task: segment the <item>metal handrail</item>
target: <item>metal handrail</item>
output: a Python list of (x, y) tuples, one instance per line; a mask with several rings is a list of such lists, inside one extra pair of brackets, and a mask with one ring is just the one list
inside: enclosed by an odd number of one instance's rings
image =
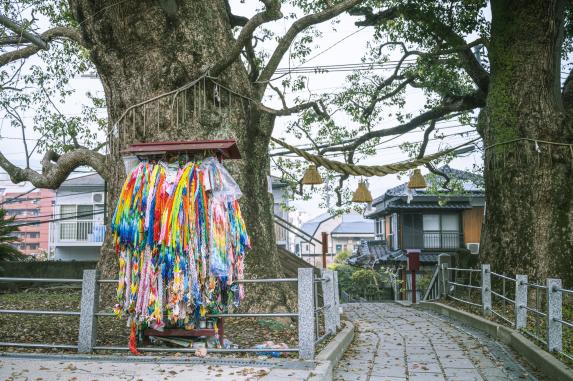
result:
[(526, 309), (526, 310), (545, 317), (547, 316), (547, 314), (537, 310), (529, 307), (525, 305), (520, 305), (519, 308), (523, 308)]
[(230, 313), (210, 314), (206, 314), (206, 317), (210, 318), (237, 317), (297, 317), (300, 315), (297, 313), (293, 313), (289, 312), (287, 313)]
[(481, 272), (481, 269), (467, 269), (451, 267), (446, 268), (449, 270), (458, 271), (476, 272)]
[(451, 281), (447, 282), (455, 286), (458, 286), (470, 288), (477, 289), (481, 289), (481, 286), (476, 286), (467, 284), (463, 284)]
[(77, 345), (55, 344), (40, 344), (22, 343), (4, 342), (0, 342), (0, 347), (11, 347), (34, 348), (41, 348), (68, 349), (77, 349), (78, 347)]
[[(250, 279), (234, 280), (233, 283), (240, 283), (244, 284), (249, 283), (281, 283), (294, 282), (298, 282), (298, 278), (270, 278), (268, 279)], [(97, 281), (99, 283), (117, 283), (120, 281), (116, 279), (102, 279)], [(326, 280), (326, 278), (314, 278), (317, 279)], [(83, 280), (79, 280), (80, 282)]]
[[(0, 281), (40, 282), (63, 283), (67, 282), (80, 283), (84, 287), (100, 287), (97, 285), (119, 283), (118, 279), (92, 279), (92, 285), (84, 283), (84, 279), (28, 278), (14, 278), (2, 277)], [(278, 312), (276, 313), (218, 313), (204, 315), (208, 318), (231, 318), (235, 317), (258, 318), (301, 318), (298, 312)], [(227, 353), (249, 352), (253, 353), (262, 352), (298, 352), (309, 351), (306, 347), (301, 349), (300, 343), (298, 347), (290, 348), (243, 348), (223, 349), (207, 348), (208, 353)], [(0, 310), (0, 314), (47, 315), (82, 316), (87, 311), (54, 311), (32, 310), (7, 310)], [(38, 348), (51, 348), (84, 350), (84, 344), (80, 338), (77, 345), (58, 344), (54, 345), (48, 344), (39, 344), (0, 342), (0, 346)], [(299, 278), (273, 278), (271, 279), (250, 279), (238, 280), (233, 283), (278, 283), (282, 282), (299, 283)], [(141, 351), (154, 352), (195, 352), (195, 348), (137, 348)], [(321, 312), (326, 313), (333, 304), (329, 303), (319, 307), (317, 305), (313, 313), (318, 327), (314, 337), (320, 335), (319, 328), (320, 319), (315, 317)], [(129, 347), (111, 346), (90, 346), (88, 350), (128, 351)], [(314, 285), (314, 289), (322, 282), (326, 283), (332, 281), (332, 277), (317, 277), (313, 275), (311, 280)], [(92, 317), (107, 317), (116, 316), (115, 313), (104, 310), (92, 312)], [(329, 332), (317, 339), (315, 343), (320, 342), (333, 333)], [(314, 293), (316, 299), (316, 289)]]
[(515, 301), (506, 297), (505, 296), (498, 293), (492, 290), (489, 291), (494, 295), (507, 301), (508, 302), (515, 304)]
[(50, 315), (77, 316), (81, 315), (79, 311), (56, 311), (34, 310), (0, 310), (0, 314), (11, 314), (34, 315)]
[(57, 278), (23, 278), (13, 277), (15, 278), (7, 277), (0, 277), (0, 282), (31, 282), (54, 283), (82, 283), (84, 279), (77, 279)]
[(495, 272), (491, 272), (492, 275), (508, 280), (512, 281), (516, 281), (516, 279), (514, 278), (509, 277), (505, 275), (496, 273)]
[(455, 296), (448, 295), (448, 297), (454, 300), (471, 305), (479, 307), (482, 307), (482, 305), (477, 303), (470, 302), (459, 298), (453, 297)]
[(555, 321), (559, 322), (564, 325), (568, 327), (573, 328), (573, 323), (569, 322), (570, 321), (565, 321), (561, 319), (555, 318), (553, 318), (553, 321)]
[(513, 322), (506, 318), (502, 315), (491, 308), (491, 309), (488, 310), (491, 312), (499, 318), (503, 320), (509, 324), (509, 325), (513, 327), (515, 326), (514, 322)]
[(537, 284), (533, 283), (523, 282), (524, 281), (520, 282), (520, 285), (525, 285), (536, 288), (543, 289), (547, 289), (547, 286)]
[(559, 288), (554, 289), (557, 291), (573, 294), (573, 290), (569, 289)]

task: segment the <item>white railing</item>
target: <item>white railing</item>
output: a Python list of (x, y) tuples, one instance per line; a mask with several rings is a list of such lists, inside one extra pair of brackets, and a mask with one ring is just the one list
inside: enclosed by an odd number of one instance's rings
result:
[(91, 242), (98, 243), (103, 242), (105, 234), (105, 226), (101, 221), (81, 220), (75, 221), (66, 221), (56, 222), (54, 231), (57, 242)]

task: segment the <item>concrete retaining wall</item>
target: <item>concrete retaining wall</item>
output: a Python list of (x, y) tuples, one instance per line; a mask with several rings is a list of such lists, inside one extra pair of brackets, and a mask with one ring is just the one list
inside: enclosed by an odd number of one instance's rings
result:
[[(0, 277), (40, 278), (59, 278), (82, 279), (84, 269), (96, 269), (97, 262), (91, 261), (72, 261), (68, 262), (54, 261), (40, 261), (36, 262), (0, 262)], [(40, 284), (26, 283), (19, 282), (17, 283), (12, 283), (0, 282), (0, 289), (9, 289), (38, 286)]]

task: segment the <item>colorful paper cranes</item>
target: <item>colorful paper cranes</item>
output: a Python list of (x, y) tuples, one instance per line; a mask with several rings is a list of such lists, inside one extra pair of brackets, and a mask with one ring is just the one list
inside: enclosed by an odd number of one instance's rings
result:
[(242, 286), (233, 281), (242, 279), (245, 250), (249, 247), (249, 240), (239, 207), (240, 189), (225, 168), (213, 157), (199, 162), (190, 162), (183, 166), (163, 163), (141, 162), (128, 176), (123, 186), (112, 222), (112, 230), (119, 261), (119, 278), (116, 313), (125, 313), (133, 323), (161, 330), (166, 324), (184, 327), (195, 324), (199, 318), (208, 313), (224, 312), (230, 304), (238, 305), (243, 296)]

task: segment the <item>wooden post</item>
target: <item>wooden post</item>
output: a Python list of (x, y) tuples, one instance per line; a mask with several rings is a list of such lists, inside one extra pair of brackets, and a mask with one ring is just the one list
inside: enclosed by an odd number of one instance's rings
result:
[(416, 271), (414, 270), (411, 271), (412, 287), (412, 304), (416, 304)]
[(322, 232), (322, 268), (326, 268), (326, 259), (328, 252), (328, 235), (326, 232)]

